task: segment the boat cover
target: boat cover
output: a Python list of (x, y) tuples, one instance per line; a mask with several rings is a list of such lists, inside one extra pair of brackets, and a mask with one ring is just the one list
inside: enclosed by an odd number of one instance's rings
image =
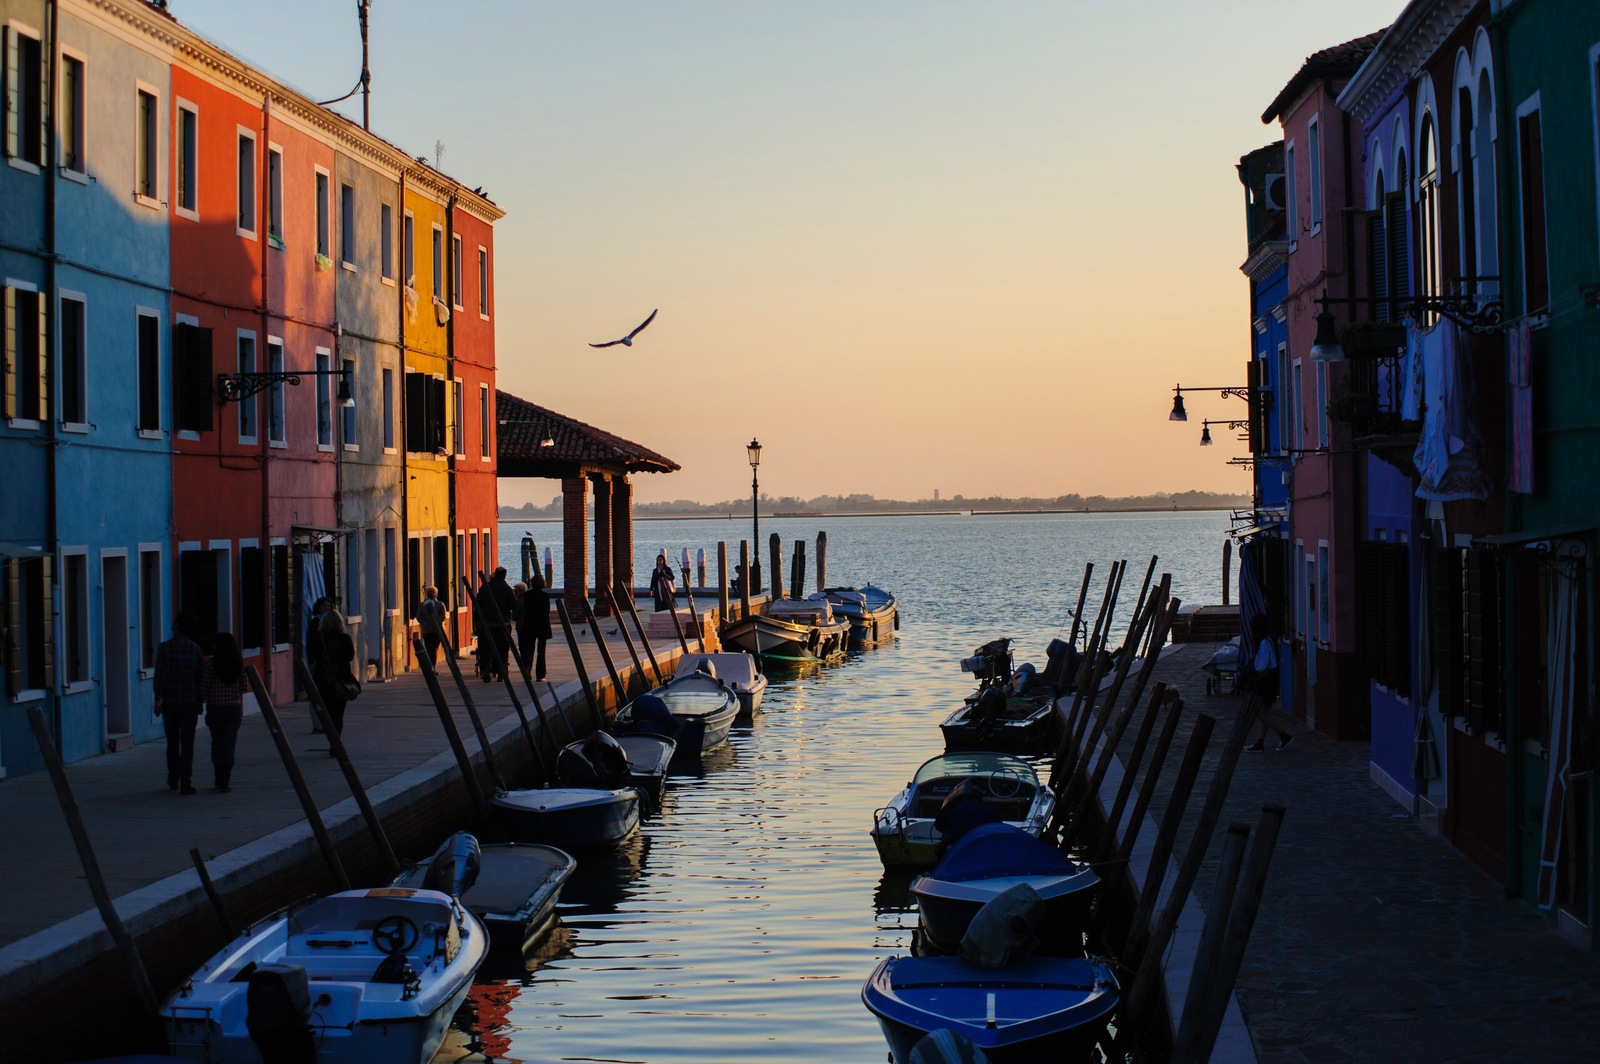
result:
[(833, 623), (834, 619), (831, 605), (824, 599), (779, 599), (770, 603), (766, 612), (773, 618), (820, 625), (828, 625)]
[(674, 674), (686, 676), (701, 669), (702, 664), (710, 664), (713, 668), (711, 675), (737, 688), (741, 685), (747, 687), (754, 684), (758, 674), (753, 656), (747, 653), (720, 652), (691, 654), (680, 657)]
[(665, 736), (670, 738), (678, 732), (680, 726), (663, 699), (656, 695), (647, 693), (634, 700), (630, 708), (629, 717), (633, 726), (639, 733)]
[(932, 877), (949, 882), (958, 882), (1007, 877), (1047, 875), (1073, 875), (1083, 868), (1054, 847), (1023, 830), (1004, 823), (993, 823), (972, 828), (953, 844), (932, 873)]

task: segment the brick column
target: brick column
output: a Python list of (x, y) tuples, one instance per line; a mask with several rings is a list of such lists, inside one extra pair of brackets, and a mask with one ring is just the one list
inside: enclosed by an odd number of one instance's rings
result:
[[(594, 535), (595, 583), (596, 589), (610, 586), (612, 578), (612, 483), (610, 477), (604, 474), (597, 474), (592, 476), (595, 492)], [(609, 615), (609, 608), (597, 592), (594, 608), (597, 616)]]
[(581, 617), (587, 596), (587, 548), (586, 537), (588, 480), (582, 476), (562, 479), (563, 506), (563, 596), (569, 615)]
[(617, 476), (612, 483), (612, 558), (613, 592), (620, 607), (626, 611), (625, 598), (633, 593), (633, 564), (632, 485), (625, 476)]

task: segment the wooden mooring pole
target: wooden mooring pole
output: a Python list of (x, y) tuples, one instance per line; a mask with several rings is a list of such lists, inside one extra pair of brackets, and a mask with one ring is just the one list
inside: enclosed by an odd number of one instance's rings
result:
[(153, 1018), (159, 1012), (159, 1005), (137, 946), (116, 910), (60, 758), (39, 707), (31, 704), (26, 711), (29, 724), (49, 774), (96, 905), (111, 937), (127, 968), (137, 999), (147, 1015)]
[(580, 685), (592, 712), (596, 729), (603, 729), (606, 722), (599, 700), (582, 659), (571, 621), (563, 599), (557, 598), (555, 605), (578, 676)]
[(751, 615), (751, 598), (752, 590), (751, 585), (750, 546), (747, 541), (740, 540), (740, 558), (739, 562), (741, 619)]
[(775, 602), (785, 597), (783, 591), (782, 558), (782, 551), (781, 536), (776, 532), (772, 532), (769, 538), (769, 551), (771, 567), (771, 601)]
[[(1072, 615), (1072, 624), (1068, 642), (1076, 648), (1078, 631), (1082, 620), (1082, 615), (1094, 568), (1093, 563), (1086, 563), (1077, 603)], [(1084, 629), (1087, 637), (1087, 628), (1085, 624)]]
[[(1133, 849), (1142, 831), (1146, 815), (1176, 732), (1184, 704), (1180, 698), (1172, 696), (1157, 744), (1140, 786), (1140, 790), (1121, 840), (1117, 845), (1100, 891), (1101, 898), (1114, 897), (1126, 873)], [(1108, 928), (1104, 910), (1097, 913), (1097, 928), (1103, 936)]]
[[(604, 596), (612, 616), (617, 619), (622, 637), (634, 669), (634, 675), (640, 682), (640, 694), (650, 686), (649, 676), (645, 670), (626, 622), (626, 617), (619, 606), (611, 588), (602, 586), (597, 593)], [(630, 684), (625, 696), (630, 700), (634, 697), (632, 690), (634, 685)]]
[(339, 762), (343, 774), (388, 872), (391, 877), (400, 871), (400, 865), (390, 845), (381, 821), (371, 804), (363, 785), (331, 716), (323, 702), (315, 681), (302, 658), (297, 657), (294, 663), (297, 676), (302, 686), (307, 690), (308, 700), (330, 744), (330, 749)]
[[(498, 641), (491, 636), (487, 641), (491, 652), (491, 664), (500, 675), (519, 721), (521, 729), (542, 778), (548, 780), (549, 774), (510, 674), (510, 661), (502, 658)], [(511, 639), (511, 619), (502, 616), (499, 607), (492, 594), (475, 593), (468, 578), (462, 577), (461, 584), (474, 614), (485, 619), (484, 630), (488, 631), (495, 626), (502, 627), (507, 634), (508, 647)], [(508, 652), (505, 658), (515, 658), (523, 676), (525, 685), (532, 695), (533, 689), (521, 656)], [(486, 588), (489, 582), (484, 573), (479, 570), (480, 588)], [(485, 640), (479, 639), (479, 654), (483, 653)]]
[(700, 647), (700, 653), (707, 653), (708, 651), (703, 625), (698, 615), (698, 609), (693, 590), (688, 581), (688, 571), (684, 570), (685, 582), (685, 596)]
[(1229, 823), (1223, 842), (1217, 876), (1194, 961), (1174, 1041), (1173, 1064), (1194, 1060), (1195, 1041), (1211, 983), (1214, 979), (1221, 948), (1250, 832), (1249, 825), (1239, 822)]
[[(440, 643), (445, 652), (446, 664), (463, 699), (465, 708), (480, 743), (485, 765), (491, 780), (497, 788), (504, 789), (506, 784), (499, 771), (480, 716), (469, 687), (459, 667), (454, 646), (450, 638), (441, 628), (439, 635)], [(485, 630), (479, 649), (480, 657), (484, 651), (482, 644), (486, 641), (493, 643), (493, 635)]]
[(631, 591), (623, 603), (638, 632), (655, 676), (655, 684), (658, 686), (665, 683), (666, 679), (654, 653), (648, 636), (643, 627), (632, 596)]
[(198, 847), (189, 849), (189, 854), (196, 870), (203, 890), (207, 896), (218, 919), (224, 936), (224, 941), (230, 941), (237, 937), (238, 931), (225, 902), (210, 876), (204, 859)]
[(826, 590), (827, 580), (827, 534), (825, 530), (818, 532), (816, 547), (816, 591), (820, 593)]
[(1105, 818), (1105, 828), (1094, 850), (1093, 861), (1098, 863), (1107, 859), (1114, 848), (1122, 817), (1134, 786), (1157, 719), (1169, 698), (1165, 683), (1158, 683), (1152, 693), (1131, 750), (1116, 797)]
[(726, 541), (718, 541), (716, 554), (717, 574), (717, 597), (719, 622), (727, 623), (730, 607), (728, 564), (728, 550)]
[(480, 824), (487, 827), (490, 817), (490, 807), (472, 765), (462, 738), (446, 701), (431, 659), (428, 655), (420, 633), (412, 636), (414, 650), (425, 682), (439, 717)]
[(626, 699), (626, 690), (610, 653), (608, 644), (598, 622), (597, 616), (586, 597), (583, 602), (585, 621), (589, 626), (607, 672), (613, 684), (615, 702), (619, 707)]

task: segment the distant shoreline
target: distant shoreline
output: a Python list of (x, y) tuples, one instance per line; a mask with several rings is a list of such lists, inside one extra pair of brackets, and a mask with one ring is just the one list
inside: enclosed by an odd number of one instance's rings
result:
[[(979, 510), (957, 509), (895, 511), (781, 511), (765, 515), (772, 519), (883, 518), (941, 516), (985, 516), (1075, 514), (1178, 513), (1228, 512), (1233, 508), (1212, 506), (1168, 507), (1145, 506), (1139, 507), (1077, 508), (1030, 508)], [(633, 521), (697, 520), (718, 521), (743, 520), (749, 517), (748, 513), (726, 513), (642, 514), (634, 512)], [(501, 515), (500, 521), (514, 523), (560, 523), (560, 516), (527, 516)]]

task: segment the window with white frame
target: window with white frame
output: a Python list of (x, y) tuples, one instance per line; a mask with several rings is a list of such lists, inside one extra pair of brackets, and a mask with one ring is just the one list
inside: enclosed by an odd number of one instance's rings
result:
[(341, 184), (340, 189), (341, 231), (341, 264), (348, 269), (354, 269), (356, 261), (355, 232), (355, 190), (350, 184)]
[(271, 637), (274, 649), (286, 649), (292, 644), (294, 626), (291, 565), (290, 549), (286, 541), (277, 538), (270, 545), (271, 615)]
[(380, 208), (380, 270), (382, 279), (391, 282), (394, 278), (393, 251), (393, 207), (385, 202)]
[(254, 238), (257, 230), (256, 157), (256, 136), (242, 127), (238, 129), (237, 146), (236, 207), (237, 235)]
[(141, 671), (147, 674), (154, 671), (157, 650), (163, 634), (161, 565), (162, 553), (159, 547), (141, 544), (138, 553), (139, 634), (139, 663)]
[(455, 233), (452, 237), (452, 304), (458, 311), (464, 307), (464, 298), (463, 285), (464, 281), (463, 250), (463, 244), (462, 237)]
[(331, 258), (330, 243), (330, 181), (328, 173), (319, 168), (315, 171), (314, 185), (316, 220), (316, 255), (322, 258)]
[(441, 227), (435, 224), (432, 228), (432, 294), (435, 301), (442, 303), (444, 294), (443, 290), (444, 278), (444, 235)]
[(1443, 285), (1441, 256), (1440, 211), (1440, 170), (1437, 132), (1431, 111), (1423, 115), (1419, 139), (1419, 176), (1417, 222), (1419, 229), (1417, 237), (1420, 252), (1419, 273), (1422, 295), (1437, 296), (1442, 293)]
[(1524, 285), (1525, 311), (1530, 314), (1545, 311), (1551, 302), (1547, 258), (1547, 240), (1541, 114), (1537, 95), (1518, 109), (1517, 120), (1520, 188), (1519, 203), (1522, 234), (1522, 262)]
[(1292, 367), (1291, 404), (1291, 448), (1301, 448), (1305, 447), (1304, 432), (1304, 420), (1303, 406), (1305, 394), (1303, 386), (1302, 364), (1300, 360), (1295, 360)]
[(3, 563), (5, 574), (5, 622), (9, 631), (4, 650), (6, 654), (6, 692), (14, 701), (42, 698), (51, 685), (50, 672), (53, 644), (50, 606), (53, 559), (48, 555), (42, 557), (4, 559)]
[[(353, 401), (351, 405), (341, 405), (342, 415), (342, 443), (347, 450), (355, 450), (359, 447), (358, 434), (357, 407)], [(342, 380), (348, 385), (350, 397), (354, 400), (356, 387), (355, 359), (344, 359), (342, 363), (344, 374)]]
[[(468, 561), (467, 534), (463, 531), (458, 531), (456, 541), (456, 564), (461, 577), (471, 583), (475, 580), (473, 569), (468, 568)], [(470, 607), (468, 601), (463, 594), (458, 603), (459, 608), (464, 611)]]
[(192, 220), (198, 220), (198, 182), (199, 176), (198, 111), (194, 104), (180, 99), (177, 104), (177, 171), (175, 177), (175, 199), (176, 209), (179, 214)]
[(44, 69), (41, 37), (37, 31), (13, 22), (4, 26), (5, 123), (5, 151), (12, 164), (35, 172), (44, 165)]
[(345, 538), (344, 578), (345, 592), (344, 602), (348, 621), (357, 621), (361, 619), (363, 598), (361, 594), (362, 546), (360, 536), (353, 534)]
[[(238, 435), (240, 444), (254, 444), (258, 441), (259, 396), (253, 394), (238, 401)], [(237, 372), (243, 376), (258, 373), (256, 349), (256, 335), (253, 331), (239, 330), (237, 338)]]
[(81, 176), (86, 174), (86, 65), (83, 56), (69, 53), (63, 48), (61, 67), (61, 81), (59, 162), (63, 171)]
[(490, 401), (489, 388), (485, 383), (479, 385), (480, 456), (487, 461), (491, 456), (491, 428), (492, 420), (490, 410)]
[(160, 434), (161, 424), (160, 318), (155, 310), (137, 309), (136, 313), (137, 351), (137, 399), (138, 403), (137, 428), (140, 433)]
[(136, 113), (135, 196), (139, 200), (153, 205), (159, 203), (159, 166), (160, 158), (159, 121), (160, 105), (156, 93), (143, 87), (136, 91)]
[(1320, 123), (1318, 116), (1313, 116), (1308, 124), (1307, 139), (1309, 209), (1309, 225), (1313, 231), (1319, 229), (1323, 221), (1322, 152)]
[(63, 291), (60, 298), (58, 337), (60, 376), (60, 420), (64, 425), (88, 428), (87, 398), (87, 318), (85, 298), (81, 293)]
[(1288, 236), (1291, 243), (1298, 239), (1299, 231), (1298, 206), (1298, 181), (1295, 162), (1296, 158), (1295, 145), (1291, 142), (1285, 148), (1286, 223)]
[(284, 216), (283, 191), (284, 171), (283, 154), (280, 148), (269, 145), (268, 158), (268, 207), (269, 213), (268, 238), (270, 243), (279, 248), (284, 247)]
[(384, 532), (384, 571), (383, 578), (384, 608), (388, 611), (398, 610), (399, 567), (398, 562), (398, 533), (394, 527), (385, 527)]
[(489, 315), (489, 267), (488, 252), (485, 247), (479, 246), (478, 251), (478, 305), (480, 317), (487, 319)]
[(402, 246), (402, 267), (403, 283), (406, 287), (415, 288), (415, 221), (413, 213), (407, 210), (403, 217)]
[(315, 354), (317, 425), (317, 440), (319, 447), (331, 449), (333, 442), (332, 409), (331, 396), (332, 378), (328, 375), (331, 368), (331, 353), (320, 348)]
[(48, 305), (34, 284), (20, 281), (8, 281), (4, 289), (4, 417), (16, 427), (36, 427), (49, 417), (47, 319)]
[(1331, 597), (1330, 590), (1331, 580), (1330, 549), (1327, 544), (1323, 543), (1318, 546), (1317, 568), (1318, 574), (1318, 587), (1317, 591), (1319, 635), (1319, 641), (1324, 645), (1329, 644), (1331, 639)]
[(69, 688), (79, 685), (88, 685), (90, 681), (89, 612), (89, 582), (86, 547), (63, 548), (62, 596), (63, 678)]
[(1329, 444), (1329, 424), (1327, 412), (1328, 398), (1328, 364), (1322, 361), (1314, 362), (1316, 377), (1316, 403), (1317, 447), (1326, 448)]
[(474, 529), (469, 531), (466, 537), (468, 554), (465, 571), (470, 582), (476, 585), (479, 568), (479, 547), (478, 530)]
[[(270, 444), (281, 446), (286, 445), (285, 397), (284, 383), (280, 380), (276, 380), (268, 387), (268, 439)], [(284, 374), (284, 354), (282, 338), (269, 336), (267, 342), (268, 364), (268, 372), (275, 375)]]
[(393, 452), (395, 448), (395, 395), (394, 391), (395, 373), (393, 367), (384, 367), (381, 372), (382, 388), (383, 446), (386, 452)]
[(459, 457), (465, 455), (464, 386), (461, 379), (457, 378), (451, 381), (453, 422), (452, 429), (452, 452)]
[(241, 611), (240, 646), (246, 654), (258, 653), (265, 643), (268, 618), (267, 572), (264, 553), (257, 539), (240, 541), (239, 572)]

